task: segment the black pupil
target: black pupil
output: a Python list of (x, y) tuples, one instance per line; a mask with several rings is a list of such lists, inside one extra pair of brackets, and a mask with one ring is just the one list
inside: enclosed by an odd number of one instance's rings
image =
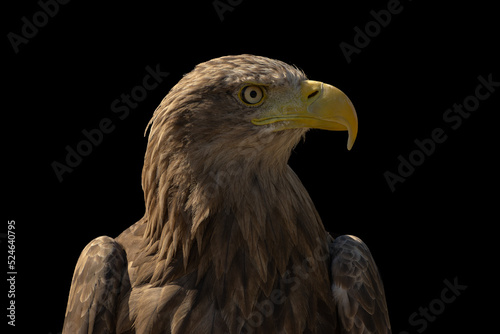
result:
[(256, 97), (258, 93), (254, 90), (253, 89), (250, 93), (250, 97), (253, 98), (255, 98)]

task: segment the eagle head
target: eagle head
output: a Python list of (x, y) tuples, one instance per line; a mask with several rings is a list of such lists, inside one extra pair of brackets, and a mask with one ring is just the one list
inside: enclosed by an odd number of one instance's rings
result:
[(258, 179), (268, 186), (288, 171), (287, 161), (293, 148), (310, 128), (348, 132), (347, 148), (351, 149), (357, 134), (358, 121), (354, 107), (348, 97), (339, 89), (321, 82), (309, 80), (302, 71), (281, 61), (253, 55), (238, 55), (221, 57), (199, 64), (176, 84), (161, 102), (148, 125), (150, 129), (148, 144), (144, 162), (142, 184), (145, 195), (146, 213), (150, 221), (147, 236), (152, 240), (158, 240), (165, 221), (170, 220), (168, 216), (177, 212), (176, 222), (183, 214), (192, 233), (204, 219), (224, 202), (238, 202), (244, 192)]
[(281, 61), (253, 55), (223, 56), (197, 65), (194, 70), (184, 76), (172, 89), (157, 108), (151, 122), (150, 145), (160, 140), (168, 141), (168, 138), (155, 138), (159, 132), (174, 136), (176, 141), (182, 143), (185, 150), (208, 165), (213, 163), (244, 158), (246, 164), (262, 162), (260, 158), (268, 161), (272, 166), (279, 162), (286, 164), (291, 150), (309, 128), (315, 128), (338, 131), (348, 131), (349, 136), (346, 148), (351, 149), (357, 134), (358, 123), (355, 110), (350, 100), (342, 91), (328, 84), (309, 80), (302, 71)]

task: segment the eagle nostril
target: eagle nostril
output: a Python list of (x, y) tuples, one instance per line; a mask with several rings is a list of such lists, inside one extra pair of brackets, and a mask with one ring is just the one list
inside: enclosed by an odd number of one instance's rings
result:
[(307, 98), (310, 99), (318, 94), (320, 92), (317, 90), (313, 92), (308, 95)]

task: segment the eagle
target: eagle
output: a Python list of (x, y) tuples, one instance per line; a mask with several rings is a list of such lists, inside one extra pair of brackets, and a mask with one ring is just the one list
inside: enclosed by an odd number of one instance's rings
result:
[(340, 90), (331, 85), (308, 79), (302, 70), (284, 62), (260, 56), (244, 54), (216, 58), (199, 64), (173, 87), (156, 109), (146, 129), (149, 133), (142, 174), (145, 208), (145, 215), (116, 238), (101, 236), (91, 241), (83, 250), (76, 265), (69, 294), (63, 329), (63, 334), (86, 333), (216, 334), (273, 333), (289, 334), (316, 333), (391, 333), (385, 294), (379, 271), (366, 244), (355, 236), (345, 235), (334, 238), (327, 232), (309, 194), (288, 164), (292, 150), (311, 128), (348, 132), (347, 149), (353, 146), (358, 130), (357, 114), (349, 98)]

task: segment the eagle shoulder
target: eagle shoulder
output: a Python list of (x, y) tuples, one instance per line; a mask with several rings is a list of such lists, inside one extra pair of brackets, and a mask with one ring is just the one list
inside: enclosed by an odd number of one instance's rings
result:
[(120, 294), (130, 288), (127, 271), (127, 261), (125, 251), (113, 238), (102, 236), (91, 241), (83, 250), (76, 265), (70, 290), (63, 329), (63, 334), (86, 333), (115, 333), (116, 321), (117, 316), (116, 311)]
[(362, 334), (390, 334), (391, 330), (383, 285), (380, 275), (374, 260), (366, 244), (360, 239), (354, 236), (344, 235), (330, 240), (330, 253), (332, 257), (331, 269), (332, 279), (332, 290), (339, 318), (342, 324), (343, 333)]

